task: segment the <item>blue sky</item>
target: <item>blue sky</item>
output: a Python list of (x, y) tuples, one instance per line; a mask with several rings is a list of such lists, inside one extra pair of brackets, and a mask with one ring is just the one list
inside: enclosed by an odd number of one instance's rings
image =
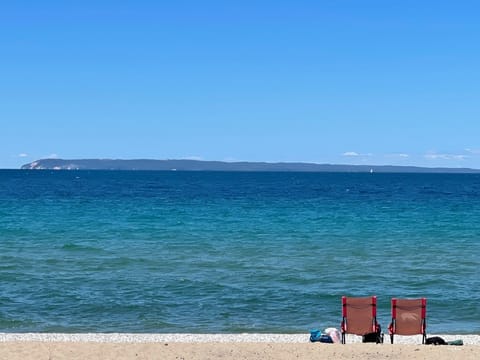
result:
[(323, 163), (417, 165), (480, 168), (480, 40), (479, 3), (475, 1), (208, 1), (77, 1), (3, 1), (0, 8), (0, 168), (17, 168), (23, 164), (41, 158), (185, 158), (234, 161), (297, 161)]

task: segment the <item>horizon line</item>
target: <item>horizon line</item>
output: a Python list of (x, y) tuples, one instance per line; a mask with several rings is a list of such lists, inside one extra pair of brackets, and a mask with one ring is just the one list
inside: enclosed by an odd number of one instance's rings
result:
[(260, 161), (238, 160), (233, 161), (223, 160), (187, 159), (189, 158), (168, 158), (164, 159), (144, 158), (132, 158), (128, 159), (124, 158), (72, 158), (68, 159), (60, 158), (43, 158), (20, 165), (20, 168), (0, 168), (3, 170), (25, 170), (24, 166), (32, 165), (38, 162), (53, 161), (65, 162), (72, 161), (79, 161), (83, 162), (88, 161), (98, 161), (129, 162), (142, 161), (161, 162), (176, 161), (196, 163), (240, 164), (251, 164), (280, 165), (297, 165), (332, 166), (340, 166), (362, 168), (412, 168), (416, 169), (445, 170), (461, 171), (462, 170), (470, 170), (475, 172), (480, 171), (480, 168), (460, 167), (436, 166), (428, 166), (404, 164), (403, 165), (381, 164), (355, 164), (335, 163), (303, 161)]

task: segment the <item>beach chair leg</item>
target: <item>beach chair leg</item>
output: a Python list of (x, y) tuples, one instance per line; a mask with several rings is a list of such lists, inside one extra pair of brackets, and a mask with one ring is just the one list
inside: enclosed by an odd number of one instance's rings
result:
[(379, 343), (383, 344), (384, 340), (384, 334), (382, 333), (378, 333), (377, 335), (377, 339), (376, 343), (379, 344)]

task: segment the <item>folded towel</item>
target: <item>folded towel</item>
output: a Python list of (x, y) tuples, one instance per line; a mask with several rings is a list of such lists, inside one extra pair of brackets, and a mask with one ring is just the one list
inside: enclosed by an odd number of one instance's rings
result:
[(459, 339), (458, 340), (448, 341), (447, 344), (450, 345), (460, 346), (463, 345), (463, 340)]

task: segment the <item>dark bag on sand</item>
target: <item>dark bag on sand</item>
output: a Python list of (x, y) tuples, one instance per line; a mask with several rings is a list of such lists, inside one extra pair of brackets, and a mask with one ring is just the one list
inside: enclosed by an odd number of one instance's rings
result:
[(381, 328), (379, 324), (377, 332), (374, 332), (366, 334), (362, 336), (362, 343), (383, 343), (383, 334), (381, 334)]
[(428, 345), (447, 345), (447, 343), (443, 338), (436, 336), (432, 337), (430, 337), (426, 339), (425, 344)]
[(332, 338), (328, 335), (322, 334), (319, 341), (322, 343), (333, 343), (333, 342)]
[(323, 334), (318, 330), (312, 330), (310, 333), (310, 341), (313, 342), (329, 343), (333, 343), (333, 341), (331, 337), (329, 335)]
[(320, 341), (321, 333), (319, 330), (311, 330), (310, 333), (310, 341), (313, 342)]
[(374, 332), (376, 333), (369, 333), (362, 336), (362, 343), (383, 343), (383, 334)]
[(362, 336), (362, 343), (376, 343), (378, 339), (378, 333), (374, 332), (375, 333), (369, 333)]

